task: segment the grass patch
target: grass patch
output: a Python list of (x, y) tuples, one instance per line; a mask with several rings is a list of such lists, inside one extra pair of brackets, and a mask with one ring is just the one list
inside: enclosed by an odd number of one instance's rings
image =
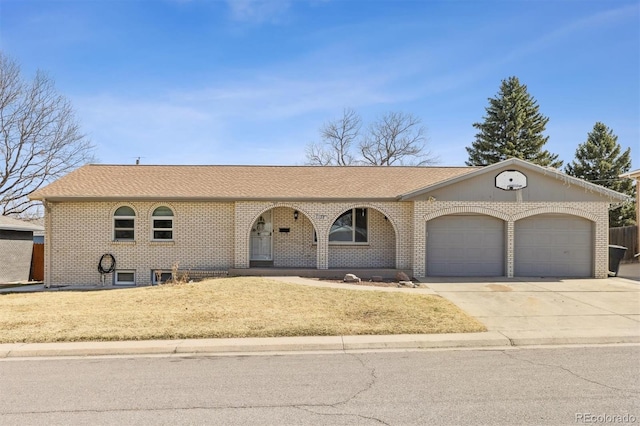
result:
[(306, 336), (453, 333), (487, 331), (484, 326), (448, 301), (438, 296), (402, 293), (368, 292), (309, 287), (252, 277), (237, 277), (202, 281), (197, 283), (88, 292), (68, 291), (21, 294), (8, 294), (0, 296), (0, 343), (30, 342), (95, 341), (202, 338)]

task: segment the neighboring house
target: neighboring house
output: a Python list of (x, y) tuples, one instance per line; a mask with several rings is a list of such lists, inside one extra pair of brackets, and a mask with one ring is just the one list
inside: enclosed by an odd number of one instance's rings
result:
[(5, 216), (0, 216), (0, 283), (21, 282), (27, 282), (30, 278), (30, 274), (32, 261), (33, 245), (33, 238), (34, 232), (44, 231), (43, 227)]
[[(640, 245), (640, 185), (640, 169), (633, 171), (620, 175), (622, 177), (633, 179), (636, 181), (636, 223), (638, 231), (638, 237), (637, 241), (638, 241)], [(640, 253), (634, 253), (637, 257)]]
[(625, 195), (524, 161), (512, 159), (484, 167), (392, 167), (220, 166), (87, 165), (33, 193), (30, 198), (43, 201), (45, 209), (45, 284), (50, 285), (95, 285), (101, 282), (97, 266), (104, 253), (115, 256), (116, 271), (106, 277), (107, 283), (149, 285), (154, 279), (154, 271), (168, 272), (176, 262), (182, 270), (226, 270), (234, 274), (278, 273), (315, 274), (329, 271), (404, 270), (414, 277), (435, 276), (535, 276), (608, 277), (608, 208), (627, 199)]
[(34, 218), (25, 219), (28, 223), (40, 226), (42, 229), (33, 231), (33, 241), (34, 245), (33, 248), (32, 267), (30, 279), (34, 281), (44, 281), (44, 241), (45, 233), (44, 222), (44, 217), (38, 217)]
[(33, 238), (34, 244), (44, 244), (44, 238), (45, 234), (44, 227), (44, 218), (42, 217), (37, 217), (39, 218), (32, 219), (28, 219), (27, 222), (41, 227), (41, 230), (36, 230), (33, 234)]

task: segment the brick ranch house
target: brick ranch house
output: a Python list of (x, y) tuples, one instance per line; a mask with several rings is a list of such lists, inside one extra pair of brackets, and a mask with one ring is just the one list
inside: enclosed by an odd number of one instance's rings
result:
[(362, 167), (85, 165), (32, 194), (31, 199), (43, 201), (45, 212), (45, 284), (49, 286), (68, 285), (100, 285), (101, 276), (96, 268), (103, 254), (113, 254), (117, 268), (106, 277), (106, 285), (150, 285), (159, 271), (168, 272), (177, 261), (181, 270), (202, 271), (221, 270), (240, 275), (293, 274), (316, 275), (354, 271), (359, 274), (405, 271), (412, 277), (439, 276), (548, 276), (605, 278), (608, 274), (608, 209), (628, 198), (619, 193), (518, 159), (511, 159), (485, 167)]

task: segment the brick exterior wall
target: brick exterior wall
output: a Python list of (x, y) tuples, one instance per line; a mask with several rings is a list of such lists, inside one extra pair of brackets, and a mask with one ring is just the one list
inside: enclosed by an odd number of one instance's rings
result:
[[(297, 262), (303, 265), (314, 265), (319, 269), (327, 269), (331, 267), (342, 267), (340, 259), (347, 256), (359, 266), (351, 264), (350, 267), (391, 267), (411, 269), (413, 242), (411, 220), (413, 213), (413, 202), (347, 203), (329, 203), (311, 202), (289, 203), (254, 202), (237, 202), (235, 212), (236, 229), (235, 240), (235, 268), (248, 268), (250, 263), (249, 254), (250, 229), (259, 216), (269, 210), (274, 209), (274, 267), (291, 267)], [(369, 208), (371, 237), (369, 246), (346, 246), (330, 245), (327, 240), (331, 226), (342, 213), (357, 206)], [(280, 235), (278, 227), (290, 227), (290, 235)], [(280, 253), (276, 252), (285, 247), (284, 241), (292, 241), (292, 246)], [(293, 211), (299, 211), (299, 221), (293, 221)], [(313, 230), (317, 232), (318, 242), (313, 244)], [(308, 256), (316, 254), (315, 263)], [(277, 220), (283, 220), (283, 226)]]
[(395, 268), (395, 234), (392, 225), (385, 219), (385, 215), (376, 210), (369, 209), (368, 214), (368, 238), (369, 242), (365, 245), (347, 245), (329, 244), (329, 268)]
[[(146, 202), (83, 202), (45, 203), (45, 283), (49, 285), (99, 285), (98, 261), (104, 253), (114, 254), (118, 269), (136, 271), (136, 285), (148, 285), (151, 281), (151, 271), (155, 269), (169, 270), (175, 262), (182, 269), (211, 269), (250, 268), (250, 231), (256, 219), (266, 211), (273, 210), (273, 266), (322, 269), (347, 267), (360, 268), (386, 268), (411, 269), (416, 277), (427, 275), (426, 266), (425, 224), (430, 220), (446, 214), (465, 213), (487, 214), (505, 220), (507, 277), (514, 276), (514, 223), (518, 220), (535, 214), (556, 213), (580, 216), (593, 222), (595, 240), (593, 276), (605, 279), (608, 269), (608, 202), (535, 203), (527, 202), (467, 202), (416, 200), (417, 201), (352, 203), (334, 202), (185, 202), (156, 203)], [(346, 246), (328, 244), (329, 228), (343, 212), (354, 207), (369, 208), (369, 244), (364, 246), (351, 245)], [(113, 213), (122, 205), (131, 206), (136, 213), (134, 242), (113, 242)], [(174, 240), (170, 242), (152, 241), (152, 211), (160, 205), (170, 207), (174, 213)], [(113, 280), (112, 273), (105, 278), (109, 286)], [(314, 229), (318, 237), (317, 243), (312, 242)], [(293, 211), (299, 211), (298, 220), (294, 220)], [(289, 232), (279, 232), (279, 228), (289, 228)]]
[[(313, 243), (313, 234), (314, 230), (313, 225), (309, 218), (300, 212), (297, 220), (295, 220), (293, 214), (295, 210), (288, 207), (277, 207), (273, 209), (273, 215), (272, 219), (274, 228), (273, 239), (273, 266), (279, 268), (316, 268), (317, 254), (316, 244)], [(288, 228), (290, 232), (280, 232), (280, 228)]]
[[(97, 269), (101, 255), (111, 253), (115, 257), (117, 270), (135, 270), (137, 286), (151, 284), (151, 271), (157, 269), (170, 270), (174, 263), (178, 263), (181, 269), (231, 268), (233, 264), (234, 250), (233, 238), (234, 226), (233, 203), (207, 203), (185, 202), (158, 203), (140, 202), (116, 203), (112, 202), (75, 202), (71, 203), (47, 203), (45, 211), (46, 219), (45, 258), (45, 283), (56, 285), (99, 285), (101, 277)], [(136, 213), (135, 222), (135, 241), (113, 241), (114, 211), (123, 204), (132, 207)], [(154, 209), (162, 205), (173, 209), (174, 240), (170, 242), (152, 241), (152, 225), (151, 216)], [(113, 274), (107, 274), (105, 282), (110, 285), (113, 281)]]

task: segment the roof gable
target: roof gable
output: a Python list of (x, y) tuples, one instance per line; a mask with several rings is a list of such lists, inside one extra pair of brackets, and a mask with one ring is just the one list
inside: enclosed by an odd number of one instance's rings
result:
[(455, 176), (422, 188), (418, 190), (409, 192), (404, 194), (399, 198), (402, 200), (411, 200), (427, 194), (431, 192), (468, 181), (484, 175), (496, 173), (507, 168), (515, 168), (526, 171), (553, 178), (558, 181), (558, 185), (572, 186), (586, 190), (610, 201), (624, 202), (629, 198), (625, 195), (601, 186), (570, 176), (555, 169), (543, 167), (526, 161), (515, 158), (511, 158), (473, 171), (464, 175)]

